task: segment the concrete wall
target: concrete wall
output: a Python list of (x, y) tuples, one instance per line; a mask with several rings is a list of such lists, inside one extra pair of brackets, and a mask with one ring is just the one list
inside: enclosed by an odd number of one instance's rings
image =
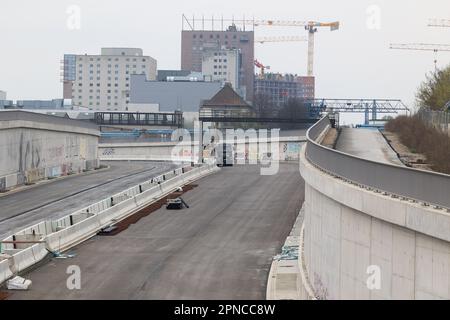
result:
[[(362, 188), (322, 172), (307, 161), (303, 150), (301, 151), (300, 170), (306, 184), (305, 193), (304, 248), (303, 267), (309, 280), (305, 287), (312, 286), (316, 298), (323, 299), (450, 299), (450, 215), (447, 211), (437, 209)], [(367, 282), (374, 284), (374, 275), (367, 269), (371, 266), (380, 267), (380, 288), (369, 289)]]
[(221, 89), (221, 83), (217, 82), (185, 82), (149, 81), (142, 75), (132, 75), (131, 80), (130, 103), (135, 104), (159, 104), (160, 112), (172, 112), (178, 110), (185, 112), (198, 112), (202, 101), (210, 99)]
[(28, 182), (34, 182), (46, 178), (80, 172), (83, 170), (97, 168), (99, 164), (98, 155), (98, 141), (99, 133), (96, 126), (76, 121), (44, 115), (20, 111), (2, 111), (0, 115), (0, 191)]
[[(103, 143), (99, 145), (99, 156), (101, 160), (167, 160), (165, 161), (177, 160), (185, 158), (184, 161), (190, 161), (193, 152), (185, 151), (194, 148), (187, 146), (183, 148), (176, 148), (177, 142), (158, 142), (152, 143), (138, 142), (136, 143)], [(304, 138), (282, 137), (278, 145), (279, 151), (279, 158), (276, 160), (285, 161), (298, 161), (299, 157), (300, 149), (303, 143)], [(245, 143), (244, 150), (245, 154), (236, 156), (240, 159), (255, 160), (259, 159), (257, 143)], [(208, 150), (206, 150), (203, 157), (209, 157)], [(185, 150), (182, 154), (176, 151), (181, 149)], [(239, 143), (234, 146), (242, 145), (244, 143)], [(238, 150), (241, 150), (238, 146)]]

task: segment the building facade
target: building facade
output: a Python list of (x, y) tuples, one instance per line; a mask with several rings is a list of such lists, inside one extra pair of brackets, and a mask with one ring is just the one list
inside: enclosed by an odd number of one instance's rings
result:
[(205, 78), (208, 78), (212, 81), (218, 81), (222, 83), (230, 83), (232, 87), (237, 92), (241, 87), (239, 76), (239, 71), (241, 67), (241, 55), (239, 49), (213, 49), (204, 51), (202, 59), (202, 73)]
[(315, 77), (301, 76), (288, 74), (284, 75), (279, 74), (267, 73), (262, 78), (259, 74), (255, 78), (255, 95), (265, 96), (274, 106), (280, 106), (286, 103), (290, 98), (305, 99), (314, 99), (315, 95)]
[(73, 105), (77, 106), (86, 107), (92, 110), (125, 110), (129, 102), (131, 75), (136, 74), (140, 74), (145, 75), (148, 80), (156, 80), (156, 69), (157, 63), (155, 59), (149, 56), (144, 56), (142, 49), (132, 48), (101, 48), (101, 55), (82, 55), (68, 54), (64, 55), (63, 66), (63, 95), (64, 99), (72, 99)]
[(142, 107), (158, 104), (160, 112), (172, 112), (176, 111), (189, 112), (198, 112), (201, 102), (214, 96), (221, 88), (221, 82), (191, 81), (150, 81), (146, 79), (144, 75), (132, 75), (131, 80), (130, 106), (141, 111), (145, 111)]
[(253, 101), (254, 71), (254, 31), (241, 31), (233, 25), (224, 31), (188, 30), (182, 30), (181, 53), (181, 70), (187, 70), (201, 72), (202, 68), (203, 55), (204, 51), (213, 50), (217, 48), (234, 49), (239, 49), (241, 54), (242, 60), (241, 67), (239, 71), (239, 81), (241, 86), (245, 86), (246, 95), (245, 99)]
[(1, 91), (0, 89), (0, 100), (6, 100), (7, 96), (7, 93), (5, 91)]

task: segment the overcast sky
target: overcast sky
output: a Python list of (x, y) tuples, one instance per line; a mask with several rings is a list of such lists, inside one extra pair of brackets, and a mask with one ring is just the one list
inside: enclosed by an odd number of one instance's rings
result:
[[(201, 0), (178, 1), (110, 0), (54, 0), (1, 0), (0, 5), (0, 90), (7, 91), (9, 99), (50, 99), (62, 96), (62, 85), (60, 81), (60, 61), (64, 53), (79, 53), (98, 54), (101, 47), (114, 46), (144, 48), (144, 53), (157, 59), (159, 69), (180, 69), (180, 48), (181, 14), (215, 17), (253, 17), (261, 19), (314, 20), (326, 22), (340, 20), (341, 26), (340, 31), (330, 32), (327, 28), (320, 29), (316, 36), (315, 68), (317, 97), (338, 98), (401, 98), (407, 103), (413, 103), (415, 91), (427, 72), (434, 70), (434, 52), (401, 51), (389, 50), (389, 43), (425, 42), (450, 44), (450, 28), (427, 28), (429, 18), (450, 19), (450, 1), (446, 0), (307, 0), (264, 0), (254, 1), (232, 0), (221, 1)], [(270, 67), (272, 71), (306, 74), (307, 43), (298, 42), (256, 45), (256, 58)], [(255, 36), (285, 35), (307, 35), (302, 28), (257, 27)], [(81, 8), (81, 30), (70, 30), (67, 26), (67, 10), (72, 4)], [(438, 53), (438, 66), (444, 66), (450, 64), (450, 52)], [(376, 7), (380, 9), (379, 30), (377, 26)]]

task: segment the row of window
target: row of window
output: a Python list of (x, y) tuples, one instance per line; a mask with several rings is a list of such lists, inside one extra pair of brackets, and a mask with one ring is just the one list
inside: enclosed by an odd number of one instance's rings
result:
[(227, 59), (219, 59), (214, 59), (215, 64), (216, 63), (218, 62), (222, 62), (222, 60), (223, 60), (224, 63), (228, 62), (227, 61)]
[[(198, 35), (199, 40), (200, 39), (203, 39), (203, 34), (198, 34), (200, 35), (194, 34), (193, 35), (193, 39), (196, 39)], [(221, 38), (221, 34), (216, 34), (215, 37), (216, 39), (220, 39)], [(214, 37), (214, 35), (213, 34), (209, 34), (209, 39), (213, 39)], [(228, 39), (228, 34), (224, 34), (224, 38), (227, 39)], [(232, 37), (233, 39), (237, 39), (237, 35), (233, 35)]]
[[(94, 80), (94, 77), (92, 76), (88, 79), (92, 81)], [(112, 77), (107, 77), (108, 81), (112, 81)], [(119, 77), (115, 77), (114, 79), (115, 81), (119, 81)], [(101, 80), (101, 77), (96, 77), (96, 80), (99, 81)], [(83, 80), (83, 77), (79, 76), (81, 77), (78, 77), (78, 80)], [(129, 80), (128, 76), (126, 79), (125, 77), (125, 81), (129, 81)]]
[[(100, 83), (96, 83), (96, 86), (99, 87), (102, 85)], [(108, 82), (107, 87), (111, 87), (112, 85), (113, 84), (109, 83)], [(81, 87), (82, 87), (83, 84), (82, 83), (78, 83), (78, 86)], [(117, 82), (116, 84), (115, 82), (114, 87), (118, 87), (119, 86)], [(89, 86), (92, 87), (95, 85), (92, 83), (90, 83)], [(129, 83), (126, 83), (125, 86), (128, 87), (129, 87)]]
[[(118, 75), (120, 71), (116, 70), (115, 69), (114, 74)], [(96, 73), (97, 75), (101, 74), (101, 71), (99, 70), (98, 69)], [(108, 69), (107, 74), (112, 74), (112, 72), (113, 71), (109, 70)], [(127, 70), (126, 72), (125, 70), (125, 74), (128, 75), (131, 73)], [(93, 70), (91, 70), (90, 69), (89, 74), (94, 74)], [(79, 72), (79, 78), (83, 77), (81, 76), (82, 72)], [(132, 74), (138, 74), (134, 70)], [(141, 74), (145, 74), (145, 71), (142, 71)]]
[[(89, 68), (94, 68), (94, 66), (95, 65), (91, 64), (90, 63)], [(83, 68), (83, 64), (79, 64), (78, 68)], [(96, 67), (99, 68), (102, 66), (99, 64), (97, 64)], [(110, 64), (108, 64), (108, 68), (112, 68), (112, 65)], [(132, 68), (137, 68), (137, 65), (132, 65)], [(113, 67), (118, 68), (119, 68), (119, 65), (117, 64)], [(124, 66), (128, 69), (129, 67), (130, 69), (130, 65), (129, 65)], [(143, 65), (140, 67), (145, 68), (146, 68), (146, 65)], [(79, 70), (80, 73), (83, 70)]]
[[(101, 57), (97, 57), (95, 60), (92, 56), (89, 60), (92, 61), (96, 60), (97, 61), (101, 61)], [(78, 60), (79, 61), (83, 61), (83, 57), (79, 57)], [(146, 58), (142, 58), (141, 62), (146, 62)], [(136, 62), (137, 60), (137, 58), (133, 58), (132, 61)], [(119, 61), (119, 58), (115, 58), (114, 61)], [(109, 58), (106, 60), (111, 61), (112, 61), (112, 58)], [(126, 58), (126, 61), (130, 61), (130, 58)]]
[[(112, 93), (112, 90), (108, 90), (105, 92), (109, 94)], [(98, 89), (97, 88), (96, 93), (100, 93), (101, 91), (102, 90)], [(116, 89), (115, 88), (114, 93), (118, 94), (117, 93), (120, 91)], [(79, 89), (78, 92), (80, 94), (83, 92), (82, 89)], [(89, 93), (93, 93), (94, 92), (92, 88), (91, 90), (90, 88)], [(72, 90), (73, 94), (75, 94), (75, 90), (74, 89)], [(127, 98), (129, 95), (130, 94), (127, 94)]]

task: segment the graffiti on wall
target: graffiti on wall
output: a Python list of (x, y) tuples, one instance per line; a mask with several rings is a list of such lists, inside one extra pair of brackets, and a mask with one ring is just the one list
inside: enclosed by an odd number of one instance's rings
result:
[(103, 148), (102, 155), (105, 156), (114, 155), (115, 153), (115, 149), (113, 148), (105, 148), (104, 150)]

